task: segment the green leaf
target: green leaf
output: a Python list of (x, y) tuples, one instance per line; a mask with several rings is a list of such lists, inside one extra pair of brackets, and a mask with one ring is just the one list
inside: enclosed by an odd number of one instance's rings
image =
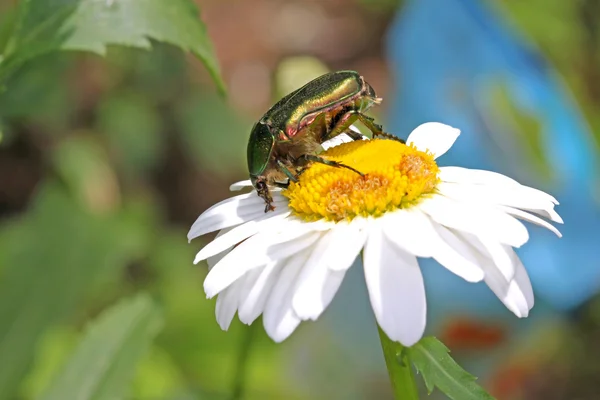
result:
[(150, 39), (171, 44), (193, 53), (203, 62), (222, 93), (225, 89), (212, 45), (208, 37), (205, 26), (199, 17), (198, 10), (193, 0), (21, 0), (17, 22), (3, 55), (4, 61), (0, 66), (0, 80), (27, 60), (40, 55), (59, 50), (89, 51), (105, 56), (107, 45), (121, 45), (149, 49), (151, 45)]
[(125, 300), (100, 315), (89, 327), (84, 337), (58, 376), (42, 396), (42, 400), (61, 400), (68, 399), (95, 400), (124, 398), (137, 364), (161, 326), (162, 320), (159, 311), (150, 298), (145, 295), (140, 295), (135, 298)]
[(436, 338), (432, 337), (427, 337), (422, 339), (416, 344), (406, 350), (410, 359), (423, 377), (429, 393), (433, 391), (435, 385), (451, 399), (470, 400), (495, 399), (481, 387), (475, 383), (476, 377), (470, 374), (463, 369), (450, 357), (448, 348)]
[(93, 291), (98, 289), (96, 285), (115, 278), (134, 255), (126, 242), (128, 237), (121, 233), (119, 220), (102, 215), (94, 215), (86, 211), (65, 192), (64, 186), (52, 181), (40, 183), (28, 212), (0, 225), (0, 268), (2, 275), (0, 282), (0, 361), (11, 368), (0, 368), (0, 399), (19, 399), (19, 385), (29, 368), (34, 356), (38, 342), (47, 329), (58, 324), (79, 309)]
[(119, 160), (119, 166), (123, 168), (129, 177), (151, 170), (159, 162), (165, 147), (164, 142), (165, 136), (161, 134), (161, 120), (156, 112), (155, 105), (143, 94), (132, 91), (130, 92), (119, 92), (103, 100), (98, 109), (98, 130), (104, 132), (111, 146), (111, 150)]

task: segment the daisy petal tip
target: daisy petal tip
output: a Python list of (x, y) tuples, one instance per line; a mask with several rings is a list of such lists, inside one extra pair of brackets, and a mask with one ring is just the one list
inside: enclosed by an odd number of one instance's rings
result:
[(272, 341), (277, 344), (281, 343), (287, 339), (293, 332), (293, 330), (290, 332), (270, 332), (272, 333), (267, 332), (267, 334)]
[(200, 253), (197, 254), (193, 262), (194, 265), (197, 265), (199, 262), (204, 260), (204, 258), (201, 258), (199, 255)]
[(295, 316), (301, 320), (304, 321), (311, 320), (315, 320), (311, 314), (308, 310), (308, 308), (295, 298), (292, 301), (292, 308)]
[(400, 341), (401, 344), (406, 347), (410, 347), (414, 345), (419, 342), (419, 341), (422, 337), (422, 335), (418, 337), (406, 338)]
[(230, 191), (239, 191), (247, 187), (253, 186), (250, 180), (244, 180), (232, 184), (229, 188)]
[(228, 319), (220, 320), (217, 317), (217, 322), (222, 331), (228, 331), (228, 330), (230, 326), (231, 320)]
[(418, 330), (407, 332), (388, 332), (382, 328), (390, 340), (400, 343), (406, 347), (410, 347), (417, 343), (422, 337), (424, 332)]
[(204, 286), (204, 290), (206, 295), (206, 298), (209, 300), (216, 296), (219, 293), (216, 293), (213, 289), (213, 288), (208, 285), (205, 284)]
[(523, 224), (523, 229), (520, 235), (515, 235), (514, 241), (515, 242), (510, 244), (512, 247), (519, 248), (526, 244), (529, 240), (529, 233)]
[(464, 279), (468, 282), (473, 283), (477, 283), (483, 281), (485, 277), (485, 274), (483, 270), (481, 270), (480, 273), (476, 273), (474, 272), (468, 275), (463, 276)]
[(419, 150), (423, 151), (427, 150), (433, 154), (435, 158), (440, 156), (447, 152), (454, 143), (460, 134), (460, 130), (451, 126), (437, 122), (428, 122), (420, 125), (411, 132), (407, 139), (407, 144), (414, 144)]

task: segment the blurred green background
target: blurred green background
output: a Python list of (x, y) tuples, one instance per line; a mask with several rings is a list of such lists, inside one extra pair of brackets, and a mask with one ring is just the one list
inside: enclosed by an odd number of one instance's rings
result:
[[(90, 367), (88, 360), (110, 360), (97, 367), (106, 381), (112, 375), (124, 380), (128, 399), (228, 399), (242, 382), (246, 399), (384, 399), (392, 397), (374, 326), (372, 340), (358, 341), (352, 355), (336, 338), (353, 334), (338, 331), (328, 322), (304, 323), (286, 342), (276, 345), (266, 335), (259, 323), (247, 361), (237, 362), (249, 329), (236, 319), (227, 333), (220, 330), (214, 318), (215, 301), (206, 299), (202, 287), (207, 265), (192, 266), (194, 255), (210, 237), (187, 243), (186, 232), (198, 215), (210, 205), (228, 196), (230, 183), (246, 178), (245, 152), (250, 126), (275, 100), (326, 70), (349, 69), (360, 71), (385, 100), (391, 77), (382, 48), (386, 30), (401, 1), (385, 0), (276, 1), (272, 0), (197, 0), (229, 94), (222, 97), (201, 61), (173, 46), (152, 41), (152, 51), (111, 46), (105, 58), (85, 52), (51, 53), (28, 61), (5, 82), (0, 98), (0, 398), (61, 398), (60, 386)], [(588, 48), (581, 19), (562, 17), (573, 14), (580, 1), (502, 1), (513, 20), (535, 40), (569, 82), (596, 133), (600, 125), (600, 56)], [(584, 356), (600, 355), (593, 347), (573, 348), (535, 380), (530, 398), (549, 399), (555, 382), (581, 387), (598, 385), (599, 364), (582, 362)], [(571, 319), (570, 342), (591, 344), (600, 331), (597, 320), (599, 303), (593, 301)], [(17, 2), (0, 0), (0, 47), (5, 40)], [(56, 381), (68, 359), (73, 362), (64, 381)], [(372, 112), (385, 123), (384, 107)], [(78, 360), (69, 359), (79, 345)], [(368, 308), (366, 295), (358, 301)], [(95, 334), (85, 335), (91, 323)], [(578, 67), (585, 62), (586, 74)]]

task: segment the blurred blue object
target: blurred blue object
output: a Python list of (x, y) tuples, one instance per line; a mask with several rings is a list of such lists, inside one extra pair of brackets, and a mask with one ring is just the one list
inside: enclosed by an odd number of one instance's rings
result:
[[(583, 303), (600, 289), (600, 207), (594, 196), (600, 170), (596, 162), (590, 130), (568, 90), (544, 57), (513, 30), (488, 3), (478, 0), (407, 0), (392, 26), (388, 38), (388, 51), (392, 69), (397, 77), (388, 106), (387, 130), (405, 138), (418, 124), (430, 121), (439, 121), (461, 129), (461, 135), (450, 152), (441, 158), (441, 164), (497, 171), (512, 177), (523, 183), (549, 192), (560, 201), (557, 210), (566, 223), (559, 227), (564, 236), (561, 240), (549, 232), (530, 225), (531, 240), (518, 252), (530, 274), (537, 297), (559, 310), (569, 310)], [(485, 286), (465, 283), (430, 260), (421, 260), (432, 313), (436, 304), (452, 303), (451, 308), (467, 307), (476, 314), (488, 315), (504, 308)]]

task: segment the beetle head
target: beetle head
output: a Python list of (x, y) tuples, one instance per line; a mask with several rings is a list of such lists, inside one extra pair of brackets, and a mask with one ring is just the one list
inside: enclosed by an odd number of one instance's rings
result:
[(361, 77), (362, 78), (363, 86), (362, 92), (365, 97), (369, 98), (371, 102), (375, 104), (379, 104), (381, 103), (383, 99), (378, 97), (374, 90), (372, 86)]

